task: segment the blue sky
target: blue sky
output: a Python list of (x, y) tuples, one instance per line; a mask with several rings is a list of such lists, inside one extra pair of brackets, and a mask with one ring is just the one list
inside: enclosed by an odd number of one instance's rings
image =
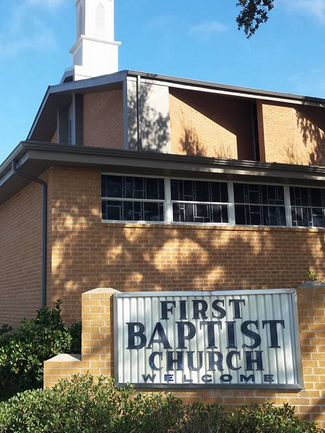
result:
[[(325, 97), (325, 0), (279, 0), (267, 23), (248, 41), (242, 31), (238, 32), (235, 20), (238, 10), (235, 6), (236, 0), (115, 0), (115, 39), (121, 41), (119, 69), (130, 69), (270, 90)], [(25, 139), (48, 84), (58, 84), (66, 67), (71, 66), (70, 49), (75, 41), (75, 9), (74, 0), (0, 0), (0, 164), (20, 141)]]

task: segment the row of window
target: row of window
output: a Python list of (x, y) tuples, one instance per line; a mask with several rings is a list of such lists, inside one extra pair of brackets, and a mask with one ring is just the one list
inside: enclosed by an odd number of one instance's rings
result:
[(188, 223), (206, 223), (248, 225), (279, 226), (325, 227), (325, 189), (305, 187), (247, 184), (232, 182), (224, 182), (153, 178), (130, 176), (102, 175), (102, 219), (109, 221), (165, 222)]

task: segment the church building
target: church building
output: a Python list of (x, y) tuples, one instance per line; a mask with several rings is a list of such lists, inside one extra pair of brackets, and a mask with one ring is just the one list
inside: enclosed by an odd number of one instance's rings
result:
[[(274, 289), (298, 290), (298, 317), (289, 303), (287, 315), (275, 316), (288, 301), (275, 300), (270, 315), (260, 307), (261, 323), (254, 319), (241, 325), (244, 346), (256, 348), (265, 334), (267, 350), (274, 350), (281, 346), (280, 333), (290, 329), (283, 320), (294, 320), (298, 337), (292, 351), (298, 358), (291, 361), (299, 377), (300, 361), (304, 378), (291, 386), (288, 372), (285, 382), (287, 394), (277, 388), (269, 377), (248, 391), (236, 391), (225, 382), (221, 387), (196, 389), (196, 398), (208, 401), (225, 400), (229, 406), (242, 402), (291, 401), (305, 417), (324, 422), (325, 341), (324, 336), (325, 288), (319, 283), (299, 287), (313, 272), (319, 280), (325, 280), (325, 99), (231, 86), (118, 68), (119, 43), (114, 38), (114, 0), (76, 0), (77, 40), (71, 50), (73, 66), (66, 70), (60, 83), (48, 88), (28, 135), (0, 166), (0, 322), (17, 326), (24, 317), (31, 318), (41, 306), (51, 307), (61, 298), (64, 320), (68, 323), (81, 319), (81, 296), (89, 290), (108, 287), (124, 294), (151, 293), (177, 293), (178, 299), (162, 301), (161, 317), (153, 322), (162, 323), (178, 310), (178, 347), (184, 348), (200, 327), (207, 330), (208, 347), (215, 347), (212, 325), (179, 325), (190, 313), (192, 320), (227, 319), (227, 325), (218, 324), (226, 330), (229, 369), (241, 355), (236, 350), (234, 324), (248, 300), (239, 303), (240, 291), (265, 296)], [(140, 318), (128, 322), (128, 350), (141, 349), (146, 338), (147, 350), (160, 338), (165, 349), (172, 345), (165, 327), (159, 325), (150, 336), (145, 333)], [(194, 296), (223, 291), (236, 293), (236, 299), (207, 301)], [(158, 362), (165, 362), (165, 353), (157, 350), (150, 358), (151, 371), (159, 370)], [(252, 369), (261, 367), (262, 356), (255, 352), (245, 358)], [(212, 369), (220, 363), (223, 355), (206, 355)], [(166, 362), (179, 369), (180, 363), (167, 354)], [(191, 354), (187, 356), (190, 371), (200, 359), (193, 360)], [(227, 318), (226, 303), (231, 310), (231, 320)], [(182, 292), (193, 299), (183, 301)], [(318, 411), (308, 412), (312, 404)], [(277, 357), (277, 371), (282, 371)]]

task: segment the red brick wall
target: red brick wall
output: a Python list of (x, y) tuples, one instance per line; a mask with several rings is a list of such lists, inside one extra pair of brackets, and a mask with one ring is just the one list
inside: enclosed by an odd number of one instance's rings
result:
[(267, 288), (296, 287), (306, 279), (308, 270), (315, 271), (319, 278), (325, 278), (324, 257), (325, 233), (324, 229), (225, 227), (125, 224), (101, 223), (100, 171), (55, 168), (53, 172), (53, 233), (52, 280), (50, 284), (49, 295), (52, 302), (58, 298), (65, 300), (64, 312), (67, 320), (74, 320), (80, 317), (80, 293), (98, 287), (111, 287), (120, 291), (143, 290), (201, 290), (243, 288)]
[(17, 327), (24, 317), (34, 317), (36, 311), (41, 305), (41, 186), (32, 184), (0, 208), (0, 327), (4, 322)]
[(124, 145), (123, 122), (123, 95), (122, 90), (118, 89), (109, 91), (84, 95), (83, 110), (83, 122), (84, 145), (86, 146), (123, 149)]
[(291, 164), (314, 165), (325, 165), (325, 110), (312, 107), (294, 106), (262, 102), (259, 114), (263, 117), (263, 125), (260, 125), (260, 136), (262, 140), (261, 144), (264, 148), (261, 153), (265, 155), (265, 162), (275, 162)]
[(199, 92), (170, 89), (170, 112), (172, 153), (181, 154), (240, 159), (254, 159), (252, 112), (251, 102), (246, 100)]

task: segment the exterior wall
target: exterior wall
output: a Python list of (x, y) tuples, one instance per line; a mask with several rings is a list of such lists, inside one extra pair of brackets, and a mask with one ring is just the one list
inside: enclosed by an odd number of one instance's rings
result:
[(122, 149), (124, 148), (123, 129), (123, 94), (122, 90), (118, 89), (99, 93), (85, 94), (84, 96), (83, 109), (83, 132), (84, 146)]
[(58, 143), (58, 139), (57, 130), (56, 130), (51, 140), (51, 143)]
[(311, 107), (304, 107), (288, 106), (263, 102), (261, 105), (261, 110), (263, 118), (263, 132), (259, 135), (264, 137), (264, 147), (265, 161), (291, 164), (314, 165), (325, 165), (325, 118), (323, 109)]
[(253, 140), (252, 107), (249, 101), (205, 93), (175, 89), (170, 89), (170, 110), (172, 153), (176, 154), (193, 155), (239, 159), (254, 159)]
[(13, 326), (18, 326), (23, 318), (35, 317), (36, 310), (40, 308), (41, 304), (41, 191), (40, 185), (32, 184), (0, 208), (0, 238), (1, 242), (0, 255), (0, 325), (7, 323)]
[[(325, 343), (324, 339), (325, 289), (324, 284), (308, 288), (298, 288), (298, 299), (304, 380), (305, 390), (298, 392), (277, 392), (273, 390), (221, 389), (201, 389), (172, 392), (182, 398), (185, 402), (200, 401), (209, 403), (218, 402), (222, 404), (226, 410), (233, 410), (241, 404), (254, 403), (260, 404), (270, 402), (280, 405), (286, 402), (296, 407), (297, 412), (301, 418), (318, 422), (321, 427), (325, 428), (325, 402), (324, 393), (325, 371)], [(69, 355), (60, 355), (45, 362), (44, 387), (51, 387), (59, 380), (73, 374), (90, 372), (96, 375), (113, 375), (113, 345), (114, 341), (113, 328), (112, 299), (113, 291), (109, 289), (91, 290), (83, 295), (82, 312), (83, 323), (82, 352), (81, 360)]]
[(324, 257), (325, 229), (232, 227), (219, 226), (103, 223), (101, 217), (100, 170), (53, 168), (53, 190), (52, 213), (53, 223), (52, 277), (49, 288), (49, 301), (53, 304), (56, 299), (63, 299), (64, 318), (69, 322), (80, 318), (80, 294), (94, 287), (112, 287), (120, 291), (167, 290), (190, 290), (233, 289), (297, 287), (305, 279), (309, 270), (317, 273), (318, 278), (325, 279)]
[[(126, 146), (129, 150), (137, 150), (139, 149), (157, 152), (170, 153), (170, 136), (169, 91), (168, 86), (158, 85), (144, 80), (140, 80), (139, 93), (137, 96), (137, 80), (128, 78), (127, 83), (127, 122), (128, 134)], [(139, 125), (140, 145), (138, 142), (138, 120)]]

